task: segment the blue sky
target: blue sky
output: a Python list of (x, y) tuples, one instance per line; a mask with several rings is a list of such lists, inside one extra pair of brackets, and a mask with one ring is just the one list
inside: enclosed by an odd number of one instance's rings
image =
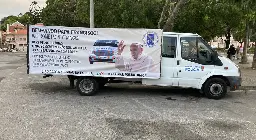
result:
[(46, 0), (0, 0), (0, 19), (2, 19), (4, 17), (11, 15), (18, 15), (20, 13), (24, 13), (28, 11), (29, 7), (32, 2), (33, 1), (37, 1), (40, 7), (46, 6), (45, 5)]

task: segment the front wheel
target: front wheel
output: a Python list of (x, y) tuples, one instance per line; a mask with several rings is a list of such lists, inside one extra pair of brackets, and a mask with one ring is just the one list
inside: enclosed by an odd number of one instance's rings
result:
[(99, 86), (98, 82), (95, 79), (86, 77), (82, 77), (78, 79), (77, 82), (77, 89), (80, 95), (83, 96), (90, 96), (94, 95), (98, 92)]
[(226, 95), (227, 91), (227, 85), (225, 81), (223, 79), (219, 78), (214, 78), (207, 80), (205, 84), (204, 83), (204, 88), (203, 90), (206, 96), (210, 99), (217, 99), (215, 100), (223, 98)]

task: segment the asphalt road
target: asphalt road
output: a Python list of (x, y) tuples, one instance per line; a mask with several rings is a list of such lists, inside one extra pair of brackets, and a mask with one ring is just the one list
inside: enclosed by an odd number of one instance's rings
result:
[(8, 53), (0, 53), (0, 137), (1, 140), (48, 140), (52, 139), (57, 140), (83, 139), (98, 140), (104, 139), (117, 140), (125, 139), (129, 140), (134, 139), (171, 140), (169, 139), (182, 140), (187, 139), (192, 140), (211, 139), (215, 140), (236, 139), (241, 139), (252, 140), (256, 139), (256, 108), (255, 104), (256, 96), (255, 90), (246, 92), (240, 91), (229, 93), (223, 100), (212, 100), (199, 96), (196, 90), (185, 90), (165, 88), (151, 88), (143, 87), (132, 88), (127, 86), (111, 85), (97, 95), (90, 97), (81, 97), (75, 89), (70, 89), (67, 77), (53, 77), (44, 79), (39, 75), (27, 75), (25, 54), (19, 53), (12, 54)]

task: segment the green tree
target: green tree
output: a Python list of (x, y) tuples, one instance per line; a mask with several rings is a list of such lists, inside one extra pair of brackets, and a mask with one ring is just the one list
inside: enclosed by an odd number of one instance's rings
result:
[[(157, 0), (135, 0), (137, 1), (131, 0), (112, 0), (106, 1), (96, 0), (95, 3), (95, 20), (96, 27), (109, 27), (130, 28), (157, 28), (157, 22), (162, 9), (161, 5), (163, 5), (163, 1)], [(107, 7), (105, 6), (108, 5)]]
[(31, 24), (31, 21), (30, 21), (32, 17), (30, 13), (28, 12), (26, 12), (26, 13), (20, 16), (19, 18), (19, 22), (25, 25), (27, 24)]
[(1, 20), (1, 30), (6, 31), (7, 27), (7, 24), (11, 24), (19, 20), (19, 17), (11, 15), (11, 16), (6, 17)]
[(173, 31), (174, 25), (177, 17), (179, 13), (182, 6), (186, 5), (186, 3), (190, 0), (165, 0), (165, 4), (162, 6), (160, 7), (163, 7), (162, 10), (158, 23), (158, 28), (163, 28), (164, 31), (167, 32)]
[(227, 39), (227, 44), (229, 45), (231, 33), (232, 29), (237, 27), (238, 25), (239, 27), (239, 20), (241, 17), (240, 10), (239, 8), (224, 1), (219, 1), (211, 0), (207, 1), (201, 0), (190, 0), (186, 5), (182, 7), (176, 19), (173, 30), (177, 32), (188, 32), (197, 33), (203, 36), (208, 41), (216, 36), (219, 36), (226, 35)]
[[(42, 13), (43, 23), (46, 25), (66, 26), (75, 26), (79, 23), (83, 23), (87, 24), (83, 21), (80, 20), (84, 20), (84, 18), (83, 14), (86, 14), (90, 11), (86, 11), (87, 7), (87, 1), (83, 0), (47, 0), (46, 2), (46, 6), (47, 7), (43, 8)], [(82, 11), (83, 12), (79, 13), (78, 9)], [(75, 16), (78, 15), (77, 17)]]
[[(157, 23), (160, 14), (162, 10), (163, 2), (165, 0), (108, 0), (104, 1), (100, 0), (95, 0), (95, 27), (100, 28), (107, 28), (105, 27), (112, 28), (157, 28)], [(72, 26), (89, 27), (89, 8), (90, 10), (89, 4), (89, 0), (76, 0), (69, 1), (71, 0), (47, 0), (46, 2), (47, 6), (44, 8), (42, 13), (43, 17), (43, 22), (47, 25)]]
[(242, 17), (240, 20), (241, 24), (244, 24), (244, 29), (243, 29), (240, 31), (237, 32), (242, 32), (242, 31), (246, 32), (243, 34), (245, 35), (243, 39), (245, 42), (245, 44), (243, 48), (243, 55), (240, 63), (248, 63), (247, 54), (247, 49), (249, 44), (249, 40), (250, 28), (250, 24), (256, 20), (256, 9), (255, 0), (227, 0), (229, 3), (235, 5), (241, 9)]
[(41, 14), (41, 10), (42, 10), (36, 1), (33, 1), (30, 6), (29, 11), (28, 13), (27, 11), (27, 15), (26, 15), (29, 20), (28, 19), (28, 23), (33, 24), (33, 25), (39, 23), (41, 23), (42, 19)]

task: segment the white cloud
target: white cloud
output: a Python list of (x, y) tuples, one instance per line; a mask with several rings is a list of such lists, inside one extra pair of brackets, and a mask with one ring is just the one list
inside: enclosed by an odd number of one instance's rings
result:
[(0, 0), (0, 19), (2, 19), (2, 18), (10, 15), (14, 15), (16, 16), (20, 13), (24, 13), (28, 11), (30, 6), (32, 2), (33, 1), (39, 2), (38, 3), (38, 4), (41, 8), (45, 6), (45, 4), (46, 0), (4, 0)]

